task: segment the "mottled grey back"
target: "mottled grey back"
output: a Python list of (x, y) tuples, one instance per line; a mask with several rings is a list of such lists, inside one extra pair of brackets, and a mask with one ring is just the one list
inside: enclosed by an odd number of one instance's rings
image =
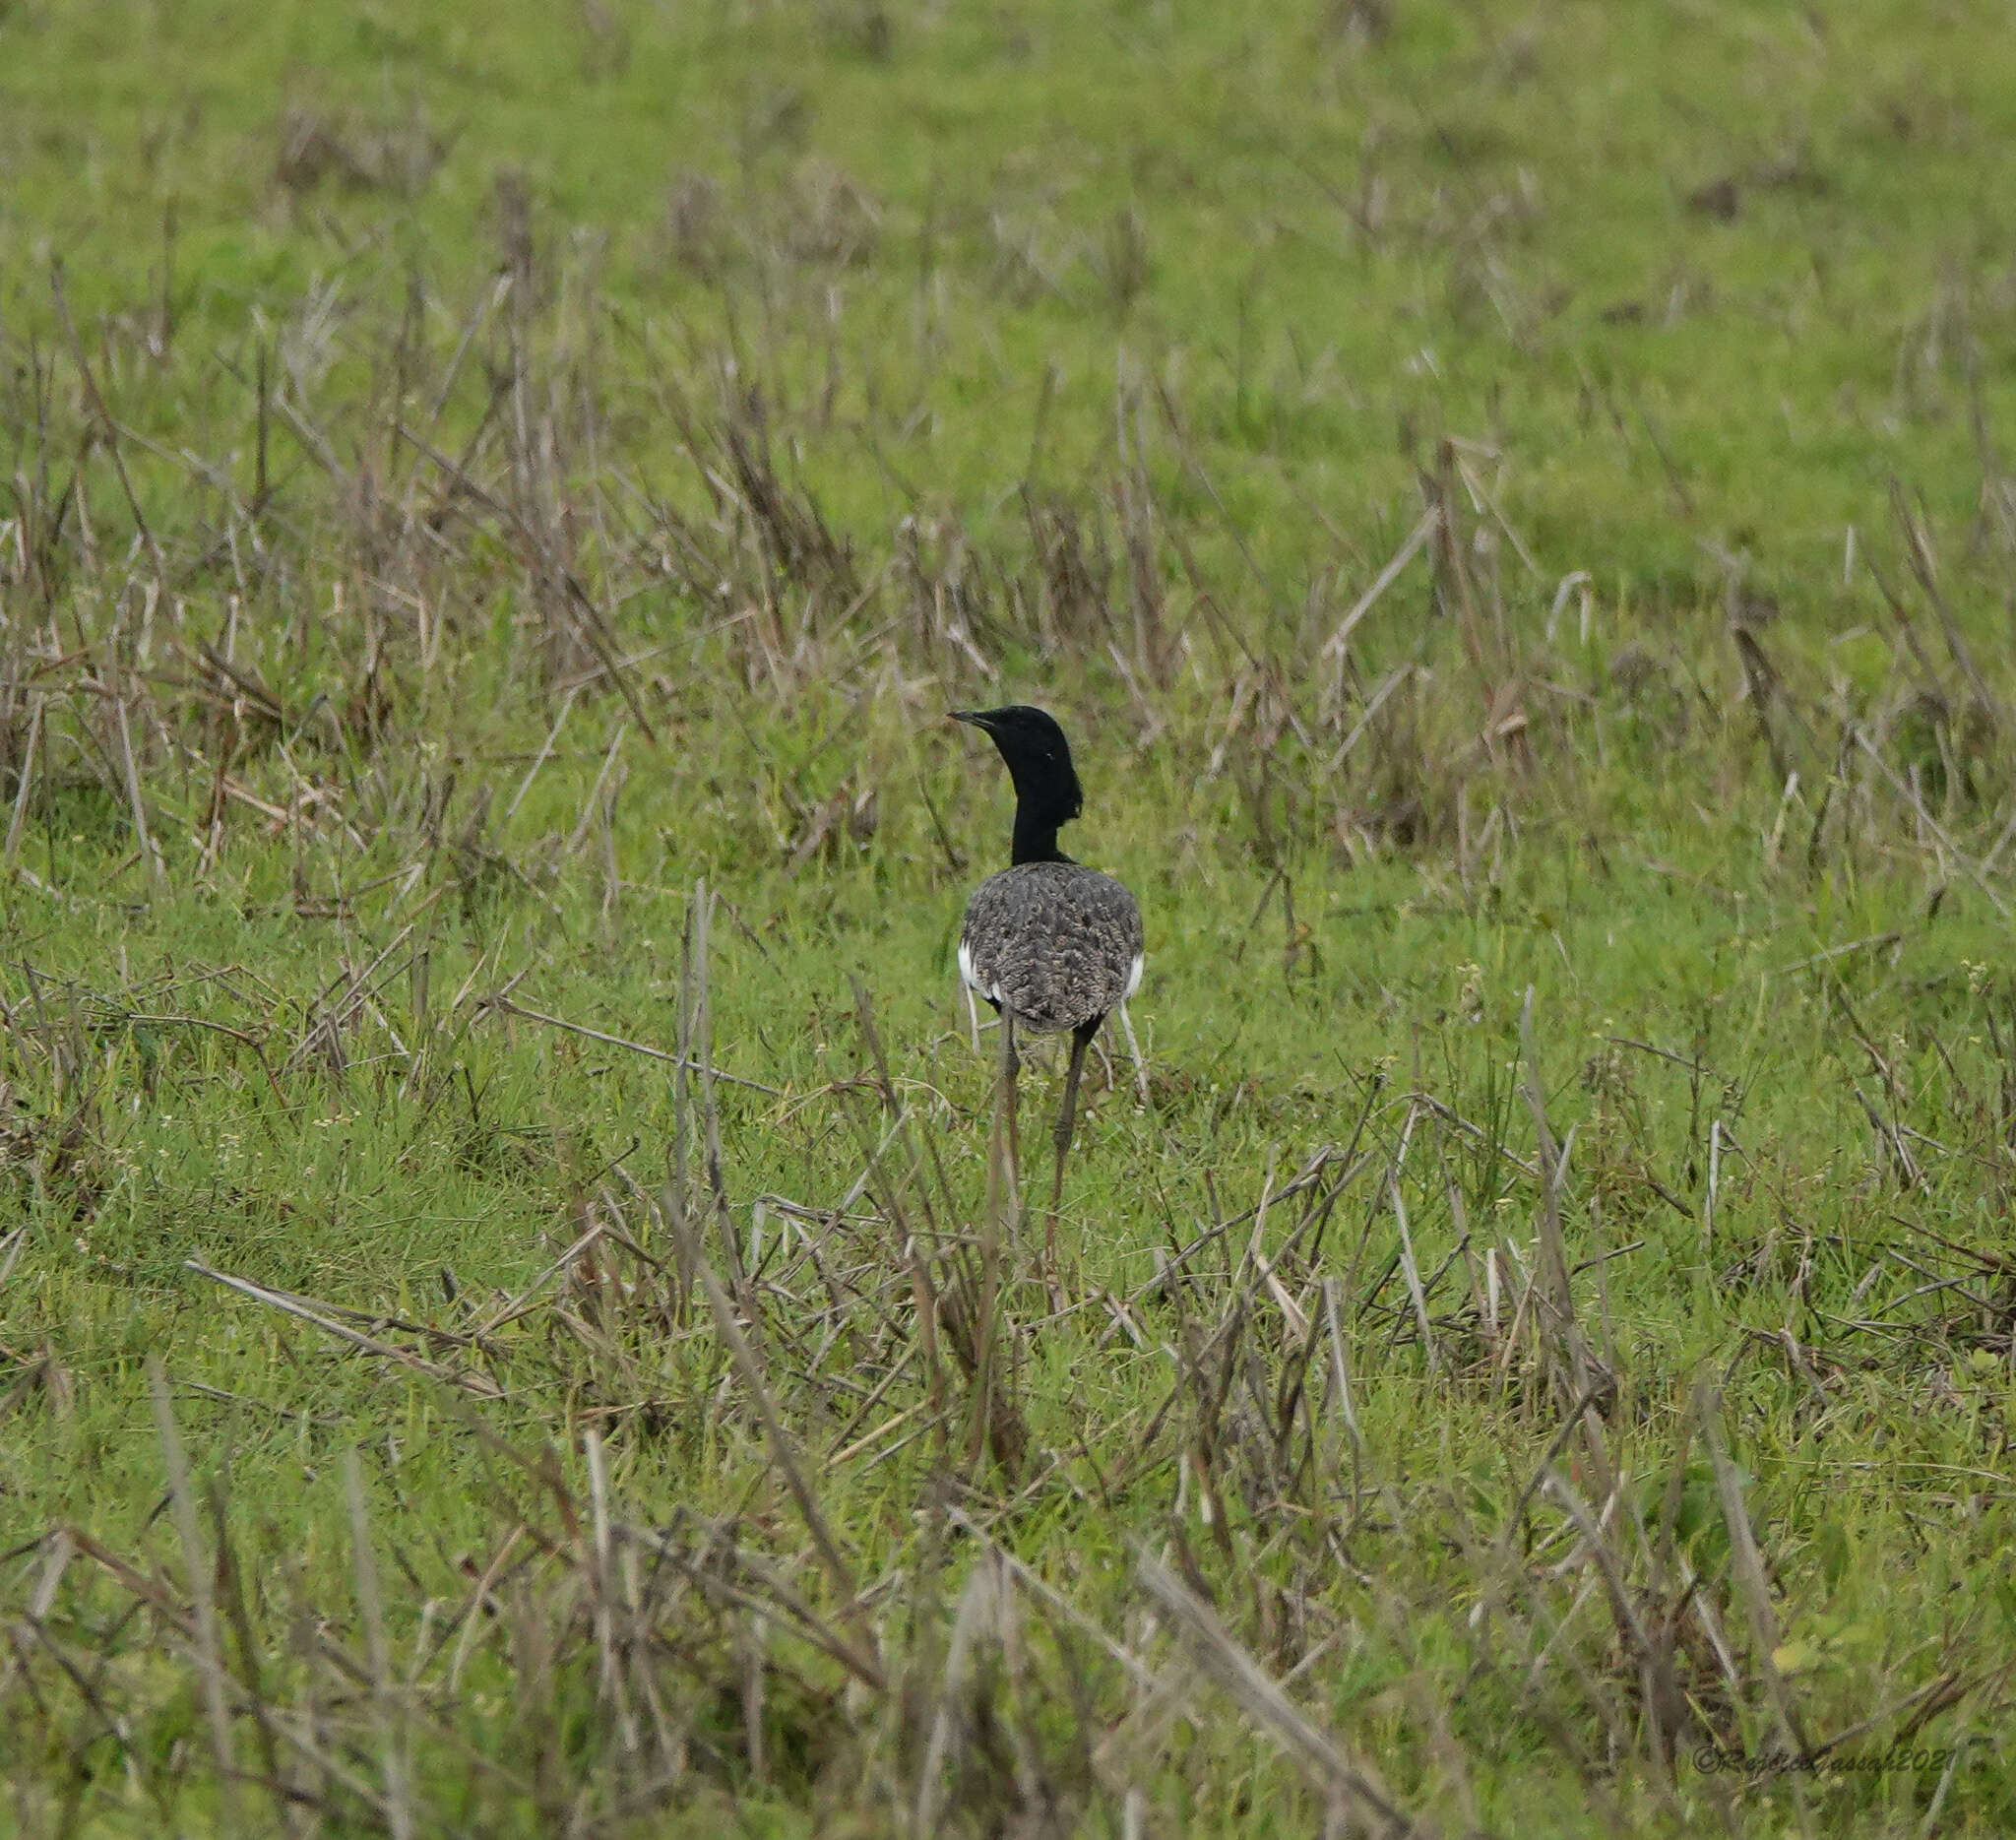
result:
[(974, 892), (966, 912), (961, 945), (976, 987), (1005, 1004), (1025, 1027), (1039, 1033), (1075, 1029), (1108, 1013), (1125, 997), (1131, 969), (1143, 950), (1143, 926), (1135, 899), (1117, 880), (1080, 864), (1041, 861), (1018, 865), (990, 877)]

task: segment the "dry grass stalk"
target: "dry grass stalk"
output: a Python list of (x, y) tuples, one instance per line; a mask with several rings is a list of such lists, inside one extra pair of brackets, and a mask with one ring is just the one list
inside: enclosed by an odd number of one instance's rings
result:
[(700, 1283), (714, 1317), (716, 1329), (763, 1424), (773, 1460), (788, 1485), (837, 1597), (839, 1613), (854, 1634), (853, 1665), (862, 1678), (878, 1687), (885, 1683), (876, 1638), (861, 1607), (851, 1572), (830, 1529), (797, 1448), (789, 1437), (756, 1354), (736, 1321), (730, 1300), (693, 1237), (689, 1225), (675, 1222), (682, 1236), (686, 1259)]
[(1693, 1411), (1713, 1469), (1717, 1496), (1730, 1537), (1732, 1568), (1751, 1625), (1754, 1669), (1764, 1682), (1772, 1716), (1790, 1755), (1803, 1757), (1811, 1750), (1776, 1658), (1781, 1636), (1761, 1554), (1742, 1495), (1740, 1484), (1728, 1452), (1721, 1426), (1722, 1400), (1705, 1373), (1696, 1386)]
[(171, 1509), (183, 1556), (184, 1577), (192, 1606), (192, 1634), (222, 1807), (233, 1820), (237, 1812), (236, 1768), (223, 1663), (212, 1584), (212, 1567), (202, 1548), (187, 1462), (174, 1418), (165, 1374), (158, 1356), (149, 1355), (147, 1372), (157, 1428), (168, 1474)]
[(214, 1269), (193, 1257), (182, 1262), (187, 1270), (258, 1301), (307, 1322), (333, 1338), (425, 1375), (455, 1389), (487, 1398), (500, 1397), (501, 1389), (485, 1374), (453, 1369), (333, 1320), (326, 1306)]
[(1160, 1561), (1144, 1552), (1137, 1554), (1136, 1573), (1145, 1589), (1175, 1624), (1192, 1656), (1259, 1730), (1303, 1769), (1320, 1791), (1342, 1803), (1348, 1817), (1364, 1831), (1397, 1840), (1406, 1835), (1430, 1840), (1434, 1829), (1417, 1822), (1400, 1808), (1369, 1763), (1353, 1756), (1298, 1710), (1244, 1647), (1237, 1643), (1217, 1614)]
[(1535, 1323), (1543, 1341), (1558, 1406), (1564, 1411), (1582, 1414), (1591, 1455), (1607, 1489), (1610, 1465), (1604, 1450), (1600, 1425), (1591, 1413), (1615, 1401), (1615, 1379), (1591, 1353), (1575, 1312), (1560, 1203), (1574, 1135), (1557, 1145), (1546, 1114), (1532, 1028), (1533, 991), (1529, 987), (1522, 1007), (1520, 1029), (1525, 1062), (1523, 1093), (1535, 1123), (1539, 1164), (1542, 1171), (1542, 1204), (1538, 1220), (1544, 1286), (1542, 1314)]
[(358, 1606), (364, 1636), (373, 1718), (378, 1734), (383, 1800), (393, 1840), (410, 1840), (415, 1830), (410, 1784), (410, 1763), (403, 1699), (394, 1681), (384, 1619), (383, 1600), (371, 1548), (370, 1527), (358, 1454), (354, 1445), (345, 1447), (343, 1465)]

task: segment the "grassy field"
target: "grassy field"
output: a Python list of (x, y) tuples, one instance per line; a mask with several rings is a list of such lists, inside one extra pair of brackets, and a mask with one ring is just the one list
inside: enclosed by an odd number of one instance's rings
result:
[[(1170, 0), (253, 7), (236, 0), (0, 1), (0, 1834), (2002, 1834), (2016, 1827), (2016, 46), (2005, 6), (1337, 0), (1268, 11)], [(948, 708), (1040, 701), (1070, 730), (1090, 799), (1065, 847), (1129, 881), (1148, 918), (1144, 1087), (1119, 1042), (1091, 1084), (1052, 1263), (1040, 1231), (1052, 1067), (1024, 1078), (1025, 1212), (993, 1185), (995, 1036), (971, 1040), (952, 956), (965, 891), (1007, 857), (1006, 776)]]

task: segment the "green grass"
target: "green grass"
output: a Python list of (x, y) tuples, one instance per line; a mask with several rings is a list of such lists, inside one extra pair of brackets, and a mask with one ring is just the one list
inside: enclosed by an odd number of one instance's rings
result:
[[(1999, 1834), (2013, 1821), (2016, 1016), (2006, 965), (2016, 795), (2016, 484), (2003, 469), (2016, 396), (2016, 56), (1995, 7), (1319, 5), (1269, 18), (1200, 5), (331, 8), (0, 3), (0, 1832), (551, 1832), (932, 1833), (1380, 1831), (1354, 1767), (1420, 1832)], [(1020, 1227), (989, 1200), (994, 1037), (974, 1053), (952, 965), (964, 893), (1006, 853), (1006, 776), (945, 709), (1021, 698), (1060, 713), (1091, 795), (1066, 847), (1126, 878), (1147, 914), (1146, 1104), (1118, 1040), (1086, 1100), (1053, 1265), (1042, 1251), (1050, 1069), (1025, 1079)]]

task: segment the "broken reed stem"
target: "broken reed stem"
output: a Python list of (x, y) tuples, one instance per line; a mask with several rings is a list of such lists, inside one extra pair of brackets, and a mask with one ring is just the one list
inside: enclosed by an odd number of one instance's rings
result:
[(150, 1353), (146, 1363), (146, 1373), (169, 1484), (171, 1513), (182, 1552), (185, 1580), (192, 1606), (196, 1656), (202, 1681), (202, 1696), (217, 1769), (225, 1831), (238, 1831), (237, 1778), (223, 1666), (213, 1592), (213, 1570), (201, 1545), (187, 1462), (174, 1418), (168, 1385), (159, 1356)]
[(666, 1149), (666, 1167), (663, 1190), (663, 1213), (672, 1230), (678, 1268), (678, 1294), (681, 1310), (690, 1294), (694, 1276), (685, 1253), (690, 1241), (686, 1230), (691, 1204), (691, 1152), (693, 1129), (692, 1075), (694, 909), (690, 900), (683, 920), (673, 1065), (673, 1114), (671, 1139)]
[(1719, 1501), (1730, 1537), (1731, 1568), (1750, 1620), (1757, 1672), (1764, 1680), (1773, 1714), (1785, 1742), (1795, 1755), (1805, 1756), (1810, 1748), (1774, 1657), (1780, 1643), (1779, 1626), (1764, 1566), (1736, 1473), (1726, 1446), (1721, 1424), (1723, 1405), (1719, 1391), (1705, 1370), (1696, 1382), (1693, 1412), (1711, 1462)]
[(486, 1398), (500, 1398), (503, 1392), (487, 1375), (455, 1370), (337, 1322), (294, 1296), (270, 1289), (215, 1269), (196, 1258), (184, 1259), (183, 1268), (267, 1305), (306, 1321), (336, 1339), (427, 1375), (451, 1387)]
[(147, 825), (144, 800), (131, 735), (123, 687), (118, 687), (113, 695), (123, 779), (131, 810), (139, 853), (147, 866), (150, 883), (158, 895), (165, 889), (165, 864)]
[(626, 1752), (638, 1752), (639, 1737), (618, 1662), (615, 1626), (615, 1579), (605, 1457), (599, 1433), (591, 1426), (583, 1431), (583, 1454), (589, 1477), (593, 1543), (593, 1618), (601, 1694), (614, 1709), (619, 1739)]
[(37, 693), (32, 700), (30, 727), (21, 761), (17, 789), (4, 847), (4, 864), (10, 871), (18, 861), (22, 833), (32, 788), (35, 777), (34, 769), (42, 729), (45, 698)]
[[(1533, 988), (1528, 986), (1521, 1014), (1524, 1096), (1534, 1118), (1542, 1182), (1542, 1203), (1537, 1220), (1544, 1283), (1542, 1289), (1544, 1307), (1539, 1320), (1558, 1402), (1564, 1410), (1579, 1411), (1571, 1402), (1604, 1397), (1603, 1371), (1591, 1355), (1575, 1312), (1560, 1203), (1576, 1128), (1571, 1126), (1567, 1140), (1557, 1143), (1547, 1118), (1532, 1026)], [(1605, 1493), (1609, 1487), (1609, 1467), (1595, 1419), (1583, 1412), (1592, 1460), (1600, 1467)]]
[[(672, 1052), (598, 1030), (524, 1006), (507, 996), (497, 995), (479, 999), (478, 1008), (510, 1015), (679, 1067), (683, 1073), (702, 1071), (702, 1063), (681, 1052)], [(790, 1097), (784, 1090), (726, 1073), (709, 1065), (705, 1069), (712, 1079), (780, 1099)]]
[(700, 1282), (714, 1318), (716, 1329), (762, 1422), (774, 1464), (785, 1479), (838, 1598), (840, 1614), (852, 1628), (858, 1646), (850, 1651), (850, 1663), (861, 1677), (879, 1689), (886, 1685), (878, 1644), (859, 1602), (852, 1574), (829, 1527), (802, 1461), (787, 1431), (757, 1357), (735, 1319), (732, 1303), (700, 1245), (689, 1222), (682, 1218), (673, 1223), (681, 1238), (683, 1258)]
[(1440, 1369), (1425, 1298), (1415, 1253), (1400, 1183), (1396, 1176), (1389, 1181), (1390, 1199), (1397, 1226), (1402, 1270), (1417, 1322), (1429, 1374), (1433, 1377)]
[(939, 1677), (938, 1703), (919, 1773), (914, 1831), (922, 1836), (939, 1834), (945, 1767), (954, 1722), (974, 1670), (974, 1657), (985, 1632), (998, 1629), (1005, 1614), (1007, 1582), (998, 1560), (984, 1548), (962, 1590)]
[(710, 939), (713, 897), (704, 879), (695, 881), (691, 902), (693, 995), (692, 1043), (700, 1083), (707, 1173), (725, 1259), (734, 1284), (739, 1289), (744, 1279), (740, 1251), (734, 1239), (724, 1177), (716, 1079), (711, 1062), (711, 995)]
[(343, 1467), (352, 1548), (353, 1571), (369, 1675), (373, 1720), (378, 1732), (384, 1806), (394, 1840), (411, 1840), (414, 1829), (408, 1769), (404, 1700), (393, 1679), (378, 1576), (371, 1549), (369, 1520), (357, 1448), (353, 1444), (343, 1451)]
[(84, 390), (85, 400), (97, 425), (137, 531), (148, 553), (157, 582), (165, 583), (169, 575), (163, 555), (140, 504), (125, 464), (120, 431), (100, 392), (71, 313), (64, 282), (64, 268), (60, 257), (50, 267), (53, 302)]
[(1146, 1551), (1137, 1554), (1136, 1572), (1148, 1593), (1176, 1625), (1192, 1655), (1257, 1728), (1310, 1776), (1317, 1786), (1344, 1805), (1349, 1817), (1385, 1836), (1425, 1835), (1394, 1800), (1370, 1764), (1352, 1755), (1297, 1709), (1246, 1648), (1239, 1644), (1214, 1610)]
[[(876, 1071), (878, 1090), (893, 1135), (901, 1140), (907, 1155), (907, 1168), (914, 1174), (921, 1166), (907, 1110), (903, 1103), (874, 1017), (867, 990), (857, 977), (850, 980), (855, 999), (856, 1021)], [(936, 1133), (928, 1130), (920, 1133), (923, 1149), (935, 1185), (935, 1192), (948, 1210), (957, 1209), (952, 1188), (939, 1149)], [(914, 1187), (929, 1229), (937, 1231), (932, 1186), (918, 1181)]]

